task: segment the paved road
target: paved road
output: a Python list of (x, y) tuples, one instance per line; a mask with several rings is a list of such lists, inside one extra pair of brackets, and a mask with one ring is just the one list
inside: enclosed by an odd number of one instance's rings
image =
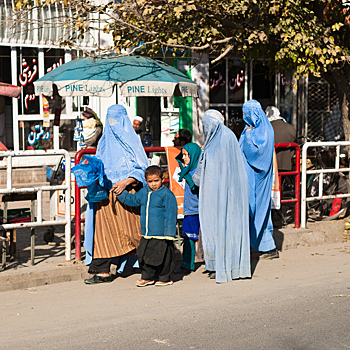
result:
[(303, 248), (283, 252), (278, 260), (258, 262), (252, 280), (242, 280), (220, 285), (208, 279), (200, 268), (193, 274), (185, 277), (171, 286), (138, 288), (133, 284), (139, 275), (116, 279), (113, 283), (86, 287), (81, 281), (58, 284), (17, 291), (0, 293), (0, 329), (1, 349), (195, 349), (350, 349), (350, 243), (326, 245), (307, 249)]

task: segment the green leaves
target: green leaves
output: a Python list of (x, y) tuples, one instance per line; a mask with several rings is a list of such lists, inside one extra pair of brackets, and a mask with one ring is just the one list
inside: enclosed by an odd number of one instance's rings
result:
[[(317, 2), (309, 0), (221, 0), (128, 0), (111, 2), (100, 5), (88, 0), (39, 0), (19, 0), (16, 4), (19, 13), (28, 11), (29, 6), (50, 6), (55, 2), (68, 9), (75, 15), (69, 18), (65, 17), (62, 21), (70, 32), (75, 31), (81, 35), (87, 33), (96, 37), (95, 31), (101, 30), (112, 36), (114, 44), (113, 49), (119, 52), (127, 48), (137, 48), (142, 41), (144, 45), (140, 49), (142, 53), (152, 55), (170, 48), (175, 55), (186, 50), (207, 51), (212, 57), (239, 56), (247, 60), (264, 58), (272, 68), (281, 70), (295, 69), (299, 75), (318, 74), (335, 68), (350, 56), (349, 49), (350, 45), (349, 26), (344, 24), (349, 22), (350, 9), (337, 0), (321, 0)], [(73, 47), (76, 42), (76, 34), (62, 38), (62, 42)], [(97, 23), (101, 23), (99, 30)]]

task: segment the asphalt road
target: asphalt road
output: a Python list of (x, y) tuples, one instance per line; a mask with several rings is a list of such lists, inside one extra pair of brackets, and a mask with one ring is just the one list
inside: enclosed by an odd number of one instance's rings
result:
[(134, 284), (139, 275), (133, 275), (126, 278), (118, 278), (109, 284), (86, 286), (80, 281), (51, 285), (23, 290), (0, 293), (0, 349), (270, 349), (350, 349), (350, 243), (319, 246), (308, 249), (302, 248), (283, 252), (278, 260), (258, 262), (252, 279), (236, 281), (219, 285), (205, 275), (202, 268), (170, 286), (137, 288)]

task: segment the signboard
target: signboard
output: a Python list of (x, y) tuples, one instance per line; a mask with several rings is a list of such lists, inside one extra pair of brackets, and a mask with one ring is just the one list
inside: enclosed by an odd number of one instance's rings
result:
[[(65, 190), (58, 190), (57, 193), (57, 215), (61, 216), (65, 216), (65, 211), (66, 195)], [(75, 180), (71, 180), (71, 216), (74, 217), (75, 215)], [(60, 180), (58, 180), (58, 185), (65, 184), (65, 179), (64, 181)]]
[(173, 147), (165, 147), (167, 159), (169, 176), (170, 182), (170, 189), (176, 197), (178, 208), (178, 217), (183, 216), (183, 207), (184, 193), (184, 189), (183, 184), (178, 182), (176, 174), (178, 174), (180, 168), (175, 158), (180, 152), (179, 148)]

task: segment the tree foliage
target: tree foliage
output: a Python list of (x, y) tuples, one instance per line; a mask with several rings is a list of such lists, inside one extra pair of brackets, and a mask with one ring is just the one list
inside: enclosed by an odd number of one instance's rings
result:
[[(152, 56), (169, 49), (175, 55), (188, 50), (209, 52), (216, 61), (228, 55), (240, 56), (243, 60), (264, 58), (270, 66), (279, 70), (295, 70), (299, 76), (311, 73), (318, 76), (322, 73), (339, 68), (349, 59), (349, 27), (347, 19), (350, 13), (350, 8), (340, 0), (321, 0), (317, 1), (301, 0), (268, 1), (258, 0), (152, 0), (138, 0), (116, 1), (99, 4), (95, 1), (85, 0), (66, 0), (56, 2), (61, 6), (74, 8), (74, 15), (64, 21), (64, 25), (70, 28), (68, 35), (60, 40), (61, 45), (75, 46), (80, 38), (97, 30), (112, 34), (114, 46), (108, 48), (118, 53), (125, 49), (138, 50)], [(19, 14), (42, 6), (51, 6), (54, 0), (47, 0), (39, 7), (38, 0), (20, 0), (17, 4)], [(97, 22), (103, 23), (98, 27)]]

